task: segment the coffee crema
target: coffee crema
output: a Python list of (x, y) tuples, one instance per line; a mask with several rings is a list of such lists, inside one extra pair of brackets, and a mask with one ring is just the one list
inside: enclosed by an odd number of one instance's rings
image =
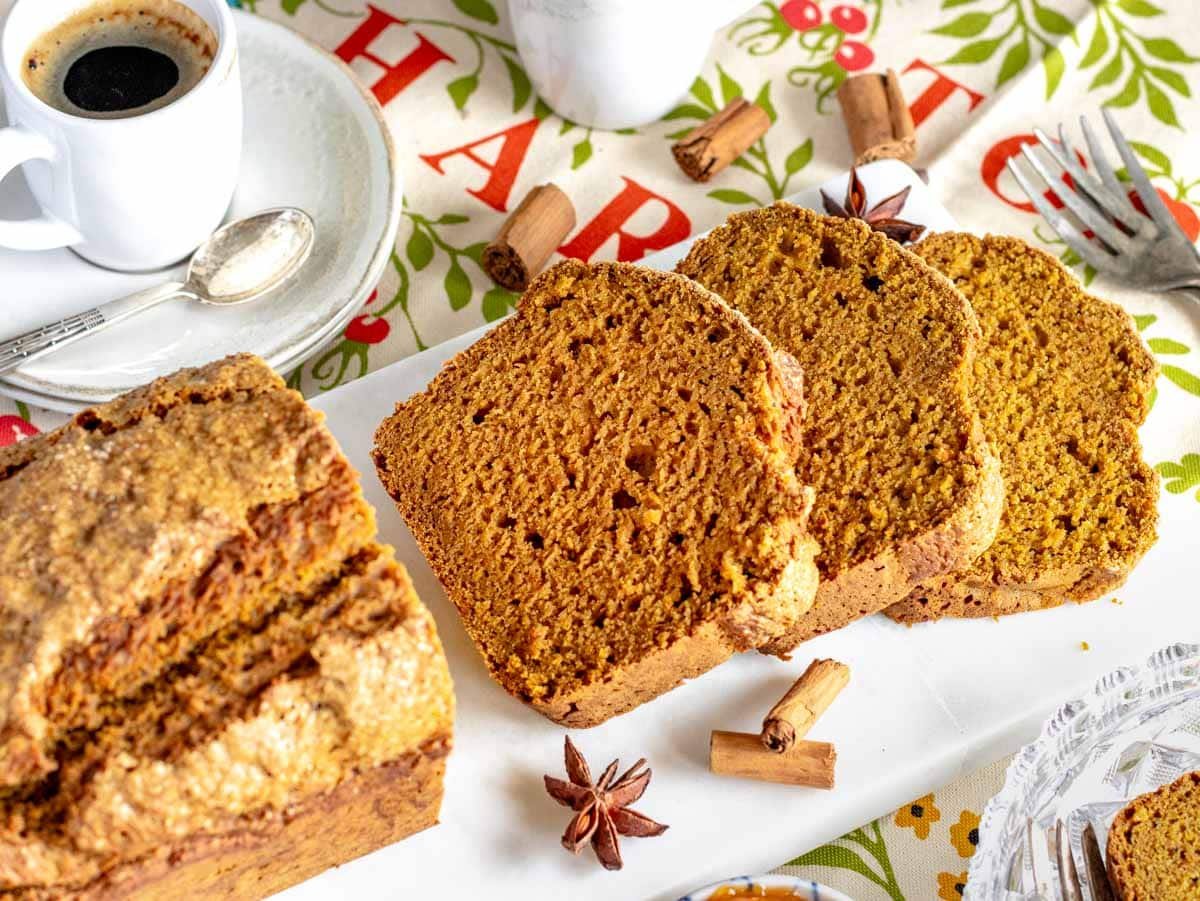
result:
[(103, 0), (77, 12), (35, 40), (26, 52), (22, 69), (25, 83), (40, 100), (65, 113), (90, 118), (126, 118), (141, 115), (171, 104), (198, 84), (211, 66), (217, 50), (217, 37), (203, 18), (179, 0)]

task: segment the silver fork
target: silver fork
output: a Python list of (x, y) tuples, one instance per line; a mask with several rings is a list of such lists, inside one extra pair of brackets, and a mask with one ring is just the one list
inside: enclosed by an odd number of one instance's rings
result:
[[(1045, 199), (1044, 190), (1010, 157), (1007, 167), (1035, 207), (1070, 248), (1097, 270), (1108, 273), (1132, 286), (1153, 292), (1181, 291), (1200, 302), (1200, 254), (1163, 203), (1108, 109), (1101, 112), (1131, 183), (1147, 213), (1141, 214), (1128, 199), (1129, 185), (1118, 179), (1085, 116), (1079, 120), (1096, 175), (1086, 170), (1061, 124), (1057, 141), (1035, 127), (1034, 134), (1057, 168), (1047, 165), (1032, 144), (1022, 146), (1025, 161), (1094, 237), (1090, 239), (1075, 223)], [(1074, 188), (1062, 176), (1063, 172), (1069, 174)]]
[(1103, 854), (1092, 825), (1085, 826), (1082, 836), (1082, 853), (1087, 880), (1081, 881), (1071, 847), (1066, 823), (1059, 818), (1050, 837), (1044, 834), (1030, 818), (1026, 823), (1025, 848), (1029, 856), (1036, 895), (1038, 899), (1070, 901), (1116, 901), (1107, 875)]

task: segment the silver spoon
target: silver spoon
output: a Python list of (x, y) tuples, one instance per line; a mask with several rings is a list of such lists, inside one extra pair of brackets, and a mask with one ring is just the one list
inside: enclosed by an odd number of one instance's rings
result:
[(185, 282), (170, 282), (110, 302), (0, 343), (0, 373), (6, 372), (171, 299), (181, 298), (213, 305), (229, 306), (250, 302), (273, 290), (300, 268), (310, 255), (315, 237), (315, 225), (310, 215), (296, 208), (282, 208), (263, 211), (221, 227), (192, 255)]

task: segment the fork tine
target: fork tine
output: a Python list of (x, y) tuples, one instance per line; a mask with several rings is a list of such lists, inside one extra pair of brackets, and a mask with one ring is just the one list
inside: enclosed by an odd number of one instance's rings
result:
[(1115, 216), (1137, 214), (1121, 192), (1114, 193), (1084, 168), (1060, 124), (1059, 129), (1059, 138), (1057, 142), (1035, 127), (1034, 132), (1040, 143), (1051, 155), (1060, 166), (1069, 173), (1077, 188), (1082, 190), (1102, 211)]
[(1035, 152), (1032, 146), (1027, 144), (1021, 148), (1022, 154), (1032, 167), (1053, 190), (1066, 207), (1070, 209), (1098, 237), (1116, 251), (1127, 251), (1131, 244), (1129, 238), (1093, 207), (1091, 203), (1074, 192), (1044, 164)]
[(1014, 158), (1010, 158), (1007, 163), (1007, 167), (1037, 210), (1066, 243), (1072, 249), (1083, 259), (1098, 270), (1111, 271), (1121, 271), (1124, 267), (1119, 258), (1114, 257), (1093, 244), (1064, 216), (1052, 207), (1041, 195), (1039, 191), (1017, 166)]
[[(1128, 200), (1128, 187), (1120, 182), (1111, 166), (1097, 137), (1086, 117), (1080, 116), (1080, 123), (1092, 163), (1112, 196), (1116, 198), (1123, 213), (1118, 217), (1136, 232), (1138, 223), (1144, 218)], [(1065, 137), (1065, 131), (1060, 124), (1060, 135)]]
[(1164, 228), (1174, 229), (1182, 233), (1174, 219), (1166, 208), (1137, 159), (1135, 154), (1117, 125), (1109, 109), (1103, 108), (1102, 113), (1113, 141), (1124, 163), (1126, 169), (1147, 212), (1154, 221)]

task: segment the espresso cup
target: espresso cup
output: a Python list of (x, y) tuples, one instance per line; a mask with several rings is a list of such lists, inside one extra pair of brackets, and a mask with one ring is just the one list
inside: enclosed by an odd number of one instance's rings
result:
[(754, 5), (754, 0), (509, 0), (510, 17), (518, 51), (526, 70), (539, 95), (562, 117), (590, 127), (614, 130), (640, 126), (659, 119), (685, 95), (704, 64), (715, 31)]
[(237, 183), (242, 141), (242, 103), (234, 21), (226, 0), (179, 0), (203, 19), (216, 37), (216, 52), (206, 73), (194, 87), (164, 107), (123, 118), (91, 118), (58, 110), (34, 95), (20, 73), (26, 52), (40, 36), (92, 4), (93, 0), (16, 0), (0, 34), (0, 77), (9, 125), (0, 129), (0, 177), (21, 166), (42, 215), (28, 220), (0, 220), (0, 246), (18, 250), (43, 250), (67, 246), (89, 261), (114, 270), (141, 271), (165, 267), (189, 256), (220, 224), (230, 204)]

